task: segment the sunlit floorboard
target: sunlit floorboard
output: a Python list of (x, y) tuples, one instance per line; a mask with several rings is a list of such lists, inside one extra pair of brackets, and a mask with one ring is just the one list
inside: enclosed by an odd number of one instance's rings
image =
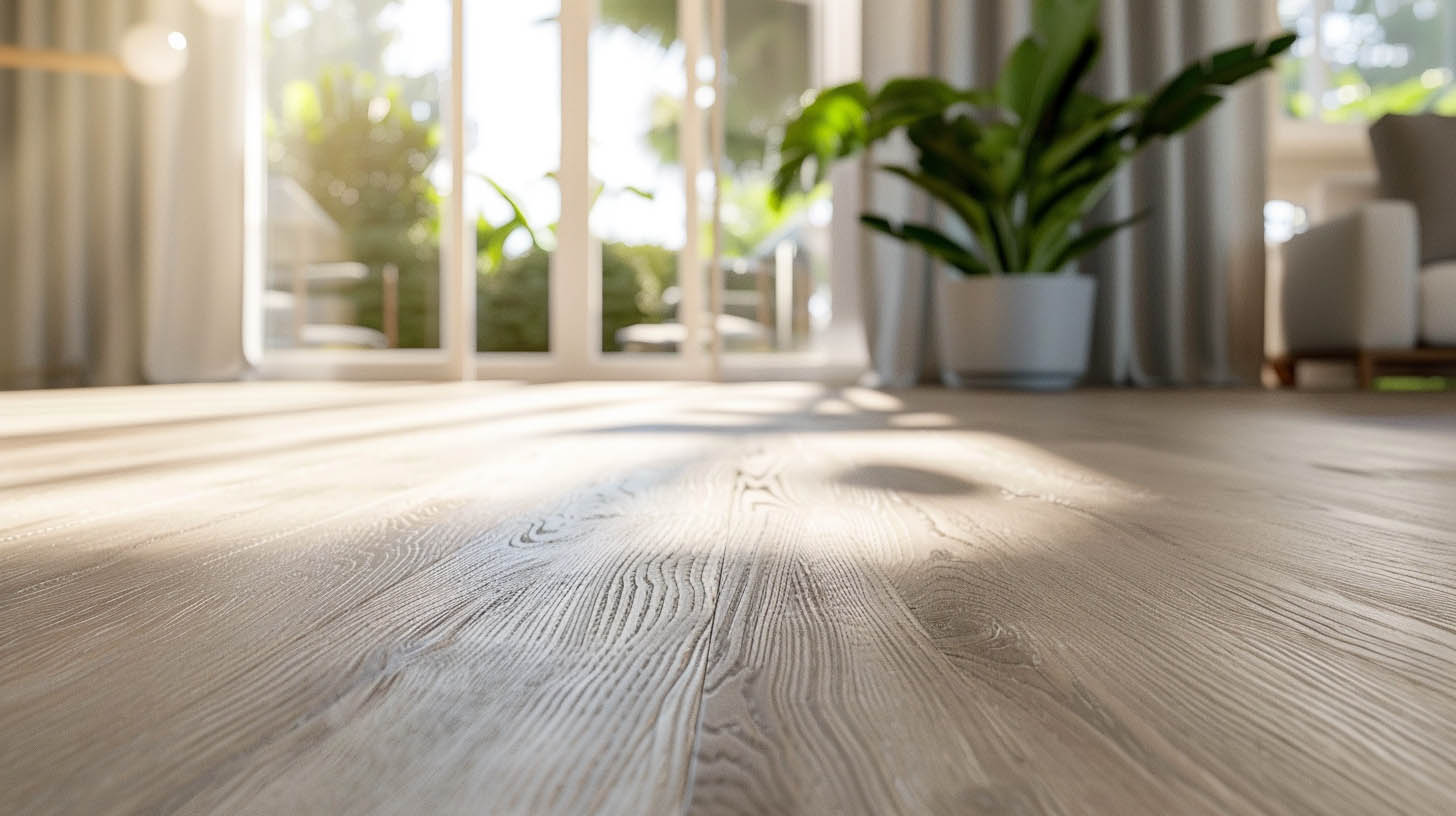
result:
[(1456, 401), (1449, 396), (1087, 392), (1053, 396), (924, 391), (894, 394), (806, 385), (246, 385), (0, 394), (0, 813), (1392, 813), (1456, 812)]

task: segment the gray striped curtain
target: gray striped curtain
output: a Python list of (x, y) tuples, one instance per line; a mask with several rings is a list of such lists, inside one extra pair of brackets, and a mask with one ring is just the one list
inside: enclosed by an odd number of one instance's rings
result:
[(166, 23), (189, 37), (189, 66), (181, 80), (161, 90), (147, 89), (128, 80), (0, 69), (0, 388), (17, 388), (227, 379), (242, 374), (242, 295), (243, 87), (241, 21), (209, 19), (189, 0), (0, 0), (0, 42), (30, 47), (113, 52), (125, 28), (144, 19)]
[[(1090, 380), (1101, 384), (1168, 385), (1258, 383), (1263, 343), (1264, 263), (1262, 216), (1266, 154), (1264, 87), (1255, 81), (1235, 92), (1215, 114), (1181, 140), (1152, 147), (1121, 175), (1093, 222), (1152, 206), (1152, 217), (1082, 261), (1082, 270), (1100, 281)], [(990, 85), (1003, 58), (1026, 31), (1030, 16), (1030, 0), (865, 0), (865, 74), (872, 85), (903, 73), (934, 73), (961, 85)], [(1198, 55), (1265, 34), (1263, 4), (1254, 0), (1103, 0), (1104, 48), (1090, 88), (1113, 97), (1148, 91)], [(904, 385), (937, 376), (929, 302), (933, 270), (928, 261), (888, 240), (866, 236), (866, 323), (876, 374), (886, 384)], [(867, 207), (901, 216), (933, 217), (926, 201), (899, 182), (869, 173), (866, 177)], [(907, 148), (903, 144), (884, 147), (890, 158), (899, 158)]]

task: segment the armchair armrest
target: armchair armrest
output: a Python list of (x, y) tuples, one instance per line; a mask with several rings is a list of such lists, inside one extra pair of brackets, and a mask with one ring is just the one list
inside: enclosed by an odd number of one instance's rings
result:
[(1277, 285), (1282, 336), (1275, 339), (1283, 353), (1409, 348), (1416, 344), (1419, 270), (1418, 223), (1414, 206), (1404, 200), (1367, 201), (1353, 211), (1294, 237), (1283, 247), (1283, 278)]

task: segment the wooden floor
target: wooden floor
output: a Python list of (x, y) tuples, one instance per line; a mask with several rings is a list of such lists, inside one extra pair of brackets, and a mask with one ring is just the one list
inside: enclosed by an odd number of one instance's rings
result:
[(330, 386), (261, 384), (0, 395), (0, 814), (775, 813), (1456, 814), (1456, 398), (1447, 395), (1090, 392), (1056, 396), (843, 390), (807, 385)]

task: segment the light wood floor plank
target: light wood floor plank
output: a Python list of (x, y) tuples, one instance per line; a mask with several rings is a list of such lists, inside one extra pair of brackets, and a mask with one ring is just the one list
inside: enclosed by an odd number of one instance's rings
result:
[(1449, 813), (1456, 809), (1456, 402), (1444, 395), (1087, 392), (1056, 396), (919, 391), (894, 394), (806, 385), (244, 385), (0, 394), (0, 813)]

